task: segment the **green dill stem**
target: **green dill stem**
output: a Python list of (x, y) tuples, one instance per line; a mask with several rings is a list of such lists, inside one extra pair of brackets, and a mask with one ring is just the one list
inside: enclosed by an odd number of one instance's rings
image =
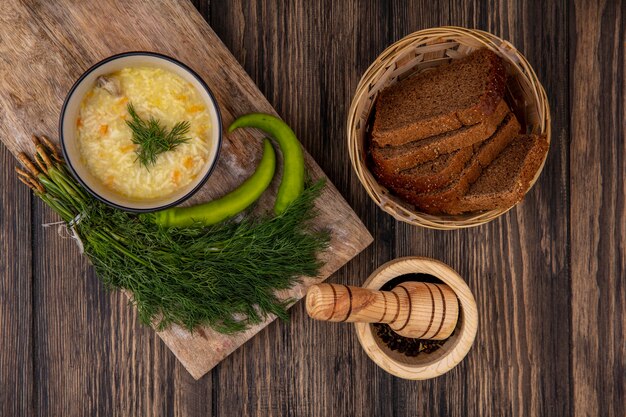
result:
[(118, 250), (133, 260), (145, 266), (149, 266), (149, 264), (128, 250), (115, 239), (111, 239), (111, 236), (107, 236), (106, 234), (99, 232), (94, 232), (93, 235), (98, 237), (104, 242), (113, 246)]
[(73, 203), (80, 206), (84, 203), (84, 199), (81, 199), (80, 197), (68, 183), (60, 176), (58, 172), (51, 169), (49, 172), (49, 179), (52, 180), (58, 189), (59, 194), (64, 196), (68, 198)]
[(68, 222), (75, 217), (67, 208), (62, 205), (57, 203), (54, 199), (45, 194), (39, 194), (39, 197), (50, 207), (61, 216), (64, 221)]
[(70, 175), (63, 167), (51, 167), (49, 170), (49, 176), (56, 182), (61, 182), (68, 190), (72, 195), (76, 197), (77, 201), (83, 202), (89, 198), (86, 193), (82, 190), (80, 186)]
[[(44, 175), (40, 175), (38, 179), (41, 183), (49, 192), (53, 196), (58, 200), (64, 204), (76, 207), (82, 207), (82, 202), (78, 200), (70, 193), (66, 189), (62, 183), (56, 182), (52, 179)], [(76, 210), (80, 212), (80, 209)]]

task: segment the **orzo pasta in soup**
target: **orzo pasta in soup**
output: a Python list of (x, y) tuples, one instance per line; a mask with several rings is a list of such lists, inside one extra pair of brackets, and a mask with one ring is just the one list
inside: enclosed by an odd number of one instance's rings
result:
[[(77, 122), (78, 144), (81, 155), (89, 171), (108, 188), (129, 198), (140, 200), (166, 196), (187, 185), (198, 176), (207, 162), (210, 148), (211, 121), (209, 112), (199, 93), (194, 86), (177, 75), (164, 69), (153, 67), (129, 67), (99, 78), (97, 84), (83, 97)], [(137, 145), (132, 142), (133, 133), (126, 122), (130, 117), (128, 107), (130, 102), (142, 120), (157, 119), (165, 128), (170, 129), (181, 121), (189, 121), (189, 130), (186, 135), (188, 140), (171, 150), (158, 155), (154, 164), (146, 167), (137, 160)]]

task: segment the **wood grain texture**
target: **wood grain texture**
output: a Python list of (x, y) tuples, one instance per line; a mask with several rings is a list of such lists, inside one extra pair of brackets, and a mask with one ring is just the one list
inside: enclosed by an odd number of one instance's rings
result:
[(305, 303), (308, 315), (313, 319), (333, 322), (386, 323), (399, 335), (411, 338), (439, 340), (447, 340), (456, 327), (458, 315), (458, 302), (455, 293), (446, 285), (418, 281), (402, 282), (389, 291), (382, 291), (350, 286), (327, 283), (312, 285), (308, 289)]
[(33, 348), (37, 337), (33, 333), (33, 304), (32, 300), (33, 290), (32, 256), (31, 245), (31, 214), (30, 207), (31, 199), (27, 190), (17, 179), (13, 171), (17, 163), (3, 146), (0, 150), (0, 305), (0, 416), (15, 416), (34, 412), (33, 392), (36, 382), (33, 376)]
[[(384, 372), (366, 356), (350, 326), (308, 320), (302, 302), (291, 308), (291, 322), (274, 322), (220, 364), (207, 377), (195, 382), (151, 330), (140, 328), (124, 296), (104, 293), (89, 268), (77, 257), (74, 246), (39, 225), (55, 218), (37, 202), (32, 202), (10, 173), (13, 160), (8, 152), (1, 153), (0, 211), (17, 216), (19, 228), (13, 231), (3, 216), (0, 246), (15, 254), (10, 263), (1, 258), (0, 334), (0, 415), (298, 416), (624, 416), (625, 393), (624, 292), (625, 265), (624, 110), (624, 12), (619, 1), (444, 0), (388, 1), (290, 1), (196, 0), (197, 8), (278, 112), (294, 128), (308, 150), (375, 237), (374, 243), (331, 277), (330, 282), (359, 286), (378, 266), (398, 256), (415, 255), (430, 256), (448, 263), (464, 277), (475, 295), (479, 314), (477, 341), (465, 360), (448, 374), (427, 382), (403, 381)], [(548, 94), (553, 120), (552, 145), (543, 174), (525, 201), (501, 219), (476, 229), (450, 232), (431, 231), (396, 223), (370, 201), (351, 170), (345, 144), (347, 107), (362, 73), (386, 46), (414, 30), (445, 24), (482, 28), (511, 41), (530, 60)], [(15, 288), (17, 271), (31, 271), (31, 245), (34, 266), (27, 288)], [(55, 34), (70, 51), (73, 40)], [(21, 341), (7, 341), (6, 335), (21, 335)], [(27, 10), (43, 7), (35, 2), (27, 2)], [(20, 380), (17, 389), (3, 382)], [(74, 318), (65, 305), (76, 306)], [(28, 344), (35, 353), (28, 357)]]
[(572, 405), (576, 416), (598, 415), (610, 417), (623, 416), (626, 411), (625, 387), (626, 383), (626, 290), (624, 286), (624, 277), (626, 273), (626, 173), (625, 102), (624, 63), (626, 49), (624, 3), (605, 1), (594, 2), (576, 1), (573, 10), (573, 27), (569, 28), (576, 41), (570, 45), (571, 78), (570, 89), (572, 107), (571, 116), (570, 171), (571, 206), (571, 281)]
[[(104, 3), (94, 0), (80, 3), (14, 3), (3, 18), (0, 34), (3, 38), (2, 50), (4, 62), (0, 63), (1, 85), (0, 102), (3, 106), (0, 129), (3, 142), (14, 154), (30, 150), (29, 132), (54, 132), (62, 100), (72, 84), (84, 70), (106, 56), (129, 50), (152, 50), (167, 54), (190, 64), (207, 83), (219, 104), (224, 124), (228, 126), (238, 115), (253, 112), (275, 113), (271, 106), (188, 1), (151, 4), (145, 1)], [(329, 230), (331, 234), (329, 249), (322, 257), (325, 262), (317, 277), (305, 279), (280, 295), (285, 298), (299, 300), (304, 294), (308, 285), (325, 279), (371, 243), (371, 236), (332, 184), (328, 183), (316, 203), (319, 215), (314, 221), (316, 228)], [(207, 327), (190, 333), (177, 325), (157, 333), (195, 379), (199, 378), (276, 318), (271, 316), (264, 321), (232, 336), (223, 335)], [(242, 129), (225, 136), (219, 161), (209, 181), (191, 200), (204, 201), (222, 194), (238, 185), (253, 172), (260, 154), (261, 132)], [(307, 170), (313, 181), (326, 177), (310, 155), (305, 155)], [(275, 178), (271, 193), (266, 193), (258, 204), (258, 210), (266, 210), (270, 207), (279, 180)], [(143, 25), (134, 25), (134, 19), (142, 19)], [(34, 88), (38, 93), (37, 99), (31, 95)], [(107, 16), (106, 23), (97, 17)]]

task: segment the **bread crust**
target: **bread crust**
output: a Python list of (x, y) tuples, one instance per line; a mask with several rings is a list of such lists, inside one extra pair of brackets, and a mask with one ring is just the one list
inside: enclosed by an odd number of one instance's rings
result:
[(513, 113), (509, 113), (506, 119), (492, 137), (477, 146), (472, 157), (465, 166), (461, 173), (445, 187), (430, 192), (422, 193), (406, 187), (391, 187), (392, 191), (403, 199), (416, 206), (423, 212), (432, 214), (451, 213), (457, 205), (459, 200), (467, 193), (471, 185), (476, 181), (483, 171), (511, 142), (519, 133), (520, 125)]
[(378, 173), (390, 177), (394, 176), (401, 171), (411, 168), (419, 164), (434, 160), (440, 156), (485, 140), (495, 133), (498, 127), (510, 110), (508, 106), (504, 100), (500, 100), (495, 111), (488, 118), (477, 124), (429, 138), (416, 141), (397, 147), (392, 148), (372, 146), (371, 151), (372, 160)]
[[(518, 172), (510, 174), (516, 176), (512, 186), (507, 189), (495, 190), (491, 193), (476, 193), (472, 192), (472, 187), (458, 202), (446, 208), (446, 211), (451, 214), (458, 214), (466, 212), (488, 210), (511, 207), (522, 199), (530, 187), (531, 182), (541, 165), (549, 148), (549, 144), (545, 135), (524, 135), (516, 138), (516, 140), (525, 140), (534, 142), (521, 161), (500, 161), (500, 158), (507, 158), (510, 156), (504, 154), (492, 163), (496, 164), (502, 162), (521, 163)], [(484, 176), (497, 175), (495, 171), (492, 173), (489, 166), (483, 174)]]
[[(372, 132), (372, 141), (378, 146), (395, 146), (441, 134), (479, 123), (494, 112), (504, 94), (506, 82), (506, 71), (502, 59), (495, 53), (487, 49), (479, 49), (467, 56), (428, 72), (418, 74), (384, 90), (380, 94), (375, 107), (375, 114)], [(487, 61), (486, 85), (477, 102), (463, 108), (452, 109), (446, 113), (433, 115), (401, 125), (392, 125), (390, 121), (399, 109), (395, 106), (387, 103), (389, 97), (397, 93), (400, 83), (410, 89), (419, 89), (421, 85), (426, 85), (437, 76), (437, 71), (445, 70), (449, 71), (474, 60), (483, 60)]]
[[(468, 146), (448, 154), (442, 155), (434, 160), (421, 164), (416, 167), (401, 171), (396, 174), (388, 174), (374, 165), (373, 168), (374, 174), (382, 185), (388, 188), (407, 188), (419, 193), (428, 192), (444, 187), (452, 182), (454, 178), (458, 177), (474, 153), (473, 146)], [(421, 168), (418, 173), (416, 168)]]

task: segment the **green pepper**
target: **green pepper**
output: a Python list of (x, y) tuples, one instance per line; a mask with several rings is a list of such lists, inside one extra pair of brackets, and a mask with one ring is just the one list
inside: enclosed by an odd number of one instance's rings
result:
[(236, 215), (248, 207), (258, 199), (270, 184), (275, 173), (276, 155), (270, 140), (265, 139), (262, 159), (254, 173), (237, 188), (219, 199), (189, 207), (175, 207), (153, 213), (153, 221), (157, 224), (164, 227), (187, 227), (196, 224), (207, 225), (213, 225)]
[(283, 155), (283, 174), (278, 191), (274, 208), (274, 212), (278, 215), (284, 212), (288, 205), (292, 202), (303, 192), (305, 175), (304, 156), (301, 145), (292, 129), (280, 119), (272, 115), (260, 113), (252, 113), (237, 118), (230, 126), (228, 131), (231, 132), (240, 127), (251, 127), (260, 129), (272, 136), (278, 143)]

